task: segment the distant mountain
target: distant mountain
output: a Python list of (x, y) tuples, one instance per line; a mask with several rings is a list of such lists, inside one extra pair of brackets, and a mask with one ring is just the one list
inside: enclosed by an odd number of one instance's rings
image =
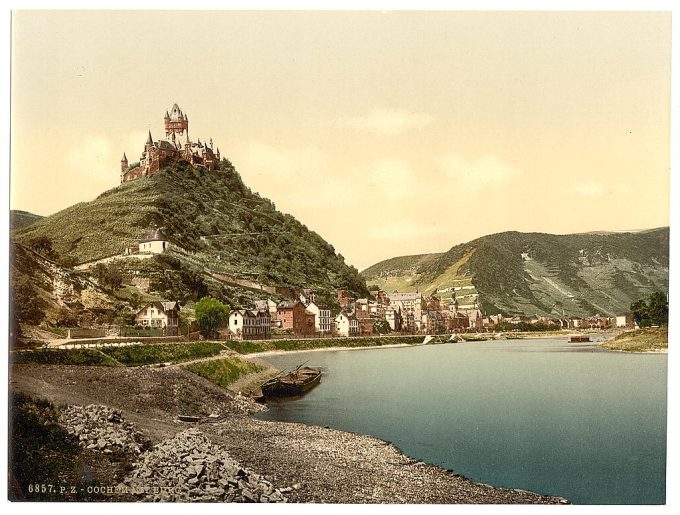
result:
[(76, 204), (14, 233), (16, 241), (26, 246), (45, 238), (50, 240), (55, 259), (62, 264), (74, 265), (124, 253), (126, 248), (139, 243), (140, 237), (152, 228), (161, 228), (172, 245), (168, 253), (149, 259), (128, 259), (121, 263), (127, 278), (151, 277), (151, 289), (161, 296), (183, 300), (194, 299), (209, 293), (223, 298), (233, 304), (246, 304), (254, 298), (267, 296), (266, 292), (254, 292), (218, 279), (226, 277), (246, 279), (261, 285), (295, 288), (311, 288), (321, 292), (324, 299), (334, 300), (333, 289), (343, 288), (363, 296), (367, 294), (365, 283), (355, 268), (348, 265), (329, 243), (289, 215), (277, 211), (273, 203), (250, 190), (228, 160), (223, 160), (221, 171), (199, 171), (189, 166), (174, 166), (148, 177), (125, 183), (102, 194), (93, 201)]
[(39, 220), (43, 218), (41, 215), (34, 214), (26, 211), (18, 210), (10, 210), (10, 230), (15, 230), (23, 228), (30, 225)]
[(486, 236), (455, 246), (445, 253), (392, 258), (373, 265), (362, 272), (367, 284), (380, 286), (387, 291), (421, 291), (429, 295), (439, 291), (445, 298), (453, 287), (460, 304), (465, 307), (473, 307), (476, 303), (487, 313), (583, 316), (596, 314), (611, 315), (628, 311), (630, 304), (656, 290), (669, 291), (669, 227), (636, 232), (559, 235), (536, 233), (505, 232)]

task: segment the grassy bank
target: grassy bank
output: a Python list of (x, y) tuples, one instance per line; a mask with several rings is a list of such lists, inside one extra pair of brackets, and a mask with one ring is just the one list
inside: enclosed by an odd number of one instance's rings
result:
[(177, 363), (215, 356), (226, 348), (219, 343), (213, 342), (193, 342), (195, 343), (177, 344), (134, 345), (123, 347), (104, 347), (97, 349), (48, 349), (11, 353), (11, 362), (20, 364), (29, 363), (55, 365), (112, 366), (138, 366), (170, 362)]
[(67, 350), (55, 349), (38, 349), (40, 350), (16, 352), (10, 353), (10, 362), (18, 364), (23, 364), (30, 363), (50, 365), (77, 365), (100, 366), (119, 366), (119, 364), (109, 356), (96, 349), (71, 349)]
[(153, 364), (155, 363), (180, 362), (188, 361), (215, 356), (225, 349), (220, 343), (212, 342), (194, 342), (196, 343), (178, 344), (142, 345), (134, 345), (123, 347), (112, 347), (102, 348), (101, 351), (110, 356), (117, 361), (127, 366), (137, 366)]
[(599, 346), (607, 349), (628, 352), (660, 352), (667, 351), (668, 347), (668, 327), (660, 328), (648, 328), (631, 331), (627, 331), (608, 341)]
[(249, 354), (270, 351), (285, 351), (308, 350), (326, 348), (346, 347), (350, 348), (373, 347), (377, 347), (386, 345), (405, 344), (417, 344), (423, 342), (424, 335), (414, 336), (378, 337), (358, 338), (332, 338), (298, 339), (267, 340), (261, 341), (235, 341), (223, 342), (226, 346), (241, 354)]
[(191, 372), (205, 378), (218, 385), (227, 388), (240, 378), (249, 374), (257, 373), (266, 369), (257, 364), (240, 360), (236, 358), (225, 358), (188, 364), (184, 367)]

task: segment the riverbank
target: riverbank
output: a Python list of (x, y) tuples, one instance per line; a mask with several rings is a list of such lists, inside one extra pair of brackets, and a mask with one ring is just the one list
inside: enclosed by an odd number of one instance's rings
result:
[[(21, 364), (13, 364), (10, 370), (10, 390), (51, 402), (60, 409), (69, 405), (104, 405), (116, 410), (153, 444), (167, 442), (189, 427), (197, 427), (211, 443), (223, 449), (242, 466), (260, 475), (285, 494), (289, 502), (360, 503), (493, 503), (554, 504), (566, 501), (520, 490), (502, 489), (472, 482), (445, 469), (409, 458), (391, 444), (372, 437), (295, 423), (270, 422), (253, 419), (250, 415), (262, 407), (179, 367), (139, 367), (135, 368)], [(178, 415), (197, 415), (205, 420), (213, 414), (215, 422), (187, 423), (179, 422)]]
[(609, 350), (625, 352), (636, 352), (643, 353), (647, 352), (658, 353), (668, 353), (668, 327), (662, 327), (660, 328), (648, 328), (626, 331), (620, 334), (614, 338), (604, 343), (599, 346)]

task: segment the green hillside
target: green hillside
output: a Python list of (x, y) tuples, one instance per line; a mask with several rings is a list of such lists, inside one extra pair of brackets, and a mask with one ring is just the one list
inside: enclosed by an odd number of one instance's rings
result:
[(10, 230), (17, 230), (26, 227), (39, 220), (43, 218), (41, 215), (39, 215), (25, 211), (19, 210), (10, 210)]
[(78, 203), (12, 234), (16, 241), (28, 246), (44, 237), (51, 240), (54, 258), (63, 264), (75, 265), (123, 253), (126, 247), (137, 244), (141, 236), (151, 227), (161, 227), (174, 246), (173, 252), (147, 260), (126, 260), (120, 264), (128, 275), (152, 276), (154, 290), (176, 298), (193, 299), (205, 293), (215, 293), (227, 298), (243, 294), (223, 285), (218, 288), (210, 273), (229, 274), (265, 285), (314, 288), (328, 294), (335, 288), (344, 288), (362, 295), (367, 295), (365, 283), (355, 268), (347, 265), (333, 247), (290, 215), (277, 211), (273, 203), (250, 191), (228, 160), (223, 160), (221, 171), (200, 172), (190, 167), (170, 167), (151, 177), (123, 184), (104, 193), (91, 202)]
[(507, 232), (487, 236), (453, 247), (447, 253), (393, 259), (376, 264), (361, 273), (368, 283), (382, 286), (388, 291), (399, 282), (408, 286), (401, 291), (417, 290), (430, 294), (455, 287), (460, 303), (468, 302), (477, 295), (482, 309), (488, 313), (586, 316), (598, 313), (610, 315), (627, 311), (630, 303), (657, 290), (668, 291), (669, 241), (669, 228), (661, 228), (637, 233), (596, 233), (565, 235)]

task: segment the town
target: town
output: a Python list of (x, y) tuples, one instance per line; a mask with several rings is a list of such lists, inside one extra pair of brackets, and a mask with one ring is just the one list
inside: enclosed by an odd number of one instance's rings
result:
[[(301, 288), (298, 299), (276, 302), (270, 298), (257, 301), (252, 306), (233, 309), (218, 333), (221, 338), (232, 340), (260, 340), (275, 337), (367, 337), (391, 333), (432, 335), (456, 333), (472, 333), (502, 331), (600, 330), (616, 328), (635, 328), (635, 322), (631, 313), (610, 317), (598, 315), (592, 317), (562, 319), (537, 316), (521, 316), (485, 315), (479, 308), (461, 310), (454, 296), (452, 303), (445, 303), (436, 296), (427, 297), (420, 292), (406, 293), (394, 292), (390, 294), (382, 290), (370, 291), (372, 298), (354, 298), (343, 289), (336, 292), (340, 310), (317, 301), (315, 291)], [(169, 335), (178, 335), (179, 302), (149, 302), (136, 313), (135, 321), (138, 326), (162, 328)]]

